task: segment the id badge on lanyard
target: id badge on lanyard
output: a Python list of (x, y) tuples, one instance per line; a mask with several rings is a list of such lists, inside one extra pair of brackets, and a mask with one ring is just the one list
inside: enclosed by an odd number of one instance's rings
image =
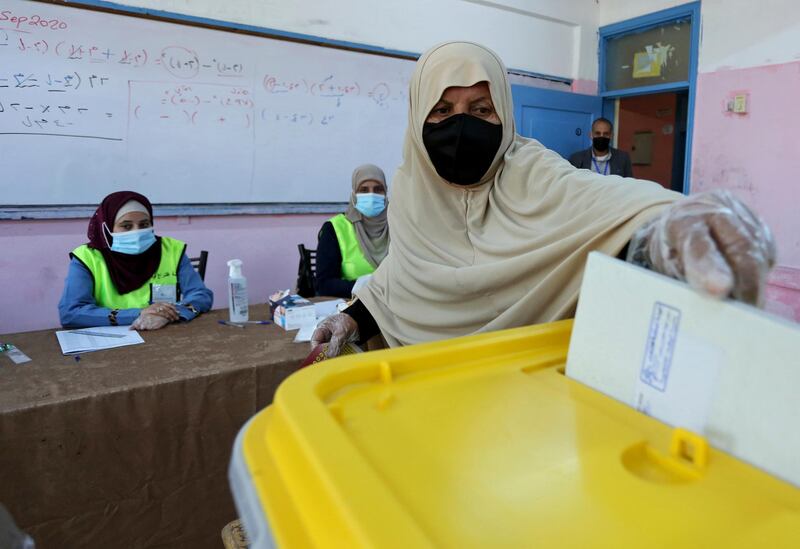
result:
[[(608, 175), (609, 168), (610, 162), (610, 157), (607, 161), (606, 159), (605, 165), (603, 171), (601, 175)], [(600, 173), (600, 169), (598, 164), (595, 158), (592, 158), (592, 162), (594, 163), (595, 170), (599, 175)]]
[(151, 284), (151, 303), (177, 303), (178, 299), (177, 284), (155, 284)]

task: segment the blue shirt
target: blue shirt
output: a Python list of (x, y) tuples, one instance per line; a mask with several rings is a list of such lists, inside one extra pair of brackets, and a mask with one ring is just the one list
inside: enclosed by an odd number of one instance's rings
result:
[[(108, 315), (112, 309), (98, 306), (93, 296), (94, 282), (92, 274), (79, 260), (72, 257), (59, 306), (60, 323), (66, 328), (76, 328), (111, 325)], [(177, 275), (182, 298), (177, 307), (181, 320), (190, 321), (197, 315), (185, 305), (190, 304), (200, 313), (209, 311), (213, 303), (213, 292), (204, 285), (199, 275), (192, 266), (190, 261), (184, 252), (179, 264)], [(116, 317), (118, 325), (131, 325), (142, 311), (138, 308), (120, 309)]]

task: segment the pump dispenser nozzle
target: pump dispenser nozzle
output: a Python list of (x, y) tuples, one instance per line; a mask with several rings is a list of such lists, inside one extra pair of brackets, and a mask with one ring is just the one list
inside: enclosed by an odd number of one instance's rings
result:
[(238, 278), (242, 277), (242, 261), (238, 259), (233, 259), (226, 262), (229, 267), (229, 277), (234, 278)]

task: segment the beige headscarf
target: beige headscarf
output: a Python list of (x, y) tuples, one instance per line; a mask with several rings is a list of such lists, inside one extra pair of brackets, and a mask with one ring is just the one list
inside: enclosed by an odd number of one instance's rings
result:
[(352, 189), (349, 206), (345, 214), (347, 218), (353, 225), (362, 251), (365, 257), (373, 267), (378, 267), (388, 253), (389, 241), (389, 227), (387, 222), (388, 196), (386, 202), (386, 208), (378, 215), (371, 217), (364, 216), (356, 208), (356, 192), (360, 184), (366, 181), (373, 180), (381, 183), (388, 192), (384, 173), (379, 167), (371, 164), (365, 164), (356, 168), (352, 175)]
[[(637, 229), (680, 195), (651, 182), (600, 175), (577, 169), (536, 141), (516, 135), (510, 89), (502, 61), (491, 51), (474, 43), (454, 42), (435, 46), (420, 58), (410, 84), (410, 110), (402, 163), (393, 181), (393, 203), (389, 221), (392, 238), (388, 256), (358, 295), (373, 316), (389, 345), (396, 346), (556, 320), (573, 316), (587, 254), (595, 249), (616, 256)], [(503, 139), (492, 165), (480, 183), (466, 188), (449, 184), (436, 173), (423, 144), (422, 131), (426, 117), (448, 86), (471, 86), (487, 80), (492, 99), (503, 126)]]

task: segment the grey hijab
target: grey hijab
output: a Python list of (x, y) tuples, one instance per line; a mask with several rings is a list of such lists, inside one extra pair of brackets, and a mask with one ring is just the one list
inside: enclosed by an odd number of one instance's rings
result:
[(386, 203), (386, 207), (379, 215), (372, 217), (363, 216), (356, 208), (356, 192), (360, 184), (369, 180), (374, 180), (383, 184), (384, 188), (388, 190), (384, 173), (379, 167), (371, 164), (365, 164), (356, 168), (352, 175), (352, 189), (349, 206), (345, 214), (346, 218), (353, 224), (361, 248), (366, 258), (373, 267), (377, 268), (388, 252), (389, 242), (389, 229), (387, 221), (388, 197)]

